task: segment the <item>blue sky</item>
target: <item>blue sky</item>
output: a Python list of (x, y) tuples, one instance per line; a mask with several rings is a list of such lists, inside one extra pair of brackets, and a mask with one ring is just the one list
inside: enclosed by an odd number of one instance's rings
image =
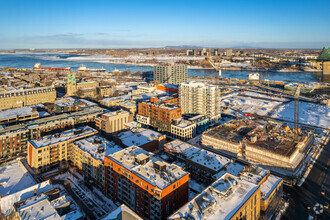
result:
[(208, 47), (244, 47), (283, 48), (320, 48), (330, 45), (330, 0), (325, 0), (292, 0), (282, 1), (240, 0), (178, 1), (167, 0), (159, 1), (148, 1), (140, 0), (130, 1), (96, 0), (92, 1), (60, 0), (0, 0), (0, 49), (29, 48), (112, 48), (135, 47), (160, 47), (178, 45), (192, 45)]

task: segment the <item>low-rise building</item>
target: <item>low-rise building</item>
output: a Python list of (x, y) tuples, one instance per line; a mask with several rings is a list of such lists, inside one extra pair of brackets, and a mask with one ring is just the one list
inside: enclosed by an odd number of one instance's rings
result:
[(260, 186), (261, 197), (260, 204), (261, 215), (261, 219), (268, 219), (272, 217), (275, 213), (280, 204), (281, 196), (283, 192), (283, 179), (278, 177), (271, 174), (269, 170), (266, 170), (260, 167), (252, 166), (245, 166), (243, 170), (237, 175), (242, 179), (258, 185)]
[(73, 142), (79, 139), (81, 139), (98, 133), (97, 130), (87, 126), (66, 131), (52, 135), (45, 136), (40, 139), (36, 140), (30, 140), (28, 143), (28, 153), (27, 157), (29, 166), (33, 169), (38, 172), (43, 172), (61, 164), (66, 164), (70, 156), (69, 152), (72, 152)]
[(81, 110), (95, 106), (97, 106), (97, 104), (87, 100), (83, 99), (77, 99), (70, 97), (67, 97), (63, 98), (56, 100), (55, 105), (55, 113), (61, 113), (68, 112), (72, 112)]
[(259, 165), (271, 170), (273, 172), (290, 178), (294, 178), (298, 177), (300, 169), (302, 169), (304, 164), (303, 161), (306, 156), (308, 151), (312, 145), (314, 139), (312, 135), (300, 132), (294, 132), (289, 129), (289, 127), (285, 127), (280, 123), (274, 123), (244, 119), (239, 119), (235, 120), (232, 120), (220, 126), (205, 131), (202, 136), (202, 143), (206, 150), (209, 146), (231, 157), (243, 159), (253, 164)]
[(7, 126), (15, 123), (19, 123), (36, 119), (47, 116), (50, 114), (46, 112), (45, 107), (44, 105), (40, 104), (39, 105), (31, 106), (27, 106), (19, 108), (4, 110), (0, 111), (0, 125), (4, 124)]
[(196, 124), (182, 118), (178, 118), (180, 119), (173, 119), (171, 126), (171, 135), (173, 138), (177, 138), (181, 140), (185, 141), (192, 138), (196, 136)]
[(57, 188), (53, 188), (45, 192), (17, 202), (14, 205), (14, 211), (13, 215), (15, 219), (21, 219), (19, 220), (30, 219), (47, 219), (51, 218), (56, 219), (73, 219), (80, 220), (85, 219), (83, 215), (76, 207), (72, 209), (73, 206), (72, 199), (65, 195), (61, 196), (61, 190)]
[(137, 110), (136, 102), (131, 100), (125, 100), (127, 101), (118, 102), (117, 105), (128, 111), (132, 114), (133, 118), (136, 114)]
[(183, 114), (182, 117), (186, 120), (196, 124), (196, 134), (200, 134), (207, 130), (209, 128), (209, 124), (210, 120), (205, 115), (199, 114)]
[(154, 86), (152, 86), (148, 84), (142, 84), (144, 85), (139, 85), (137, 86), (137, 90), (141, 93), (151, 93), (155, 91), (156, 87)]
[(132, 146), (105, 157), (106, 175), (106, 195), (116, 202), (124, 203), (126, 205), (144, 219), (164, 219), (188, 201), (189, 181), (189, 174), (180, 167), (174, 164), (170, 164), (160, 160), (152, 154), (136, 146)]
[(13, 155), (17, 156), (21, 153), (26, 153), (28, 140), (34, 140), (39, 138), (43, 135), (46, 135), (50, 133), (55, 133), (63, 131), (65, 129), (71, 128), (75, 125), (84, 125), (89, 124), (94, 122), (96, 117), (104, 113), (105, 109), (98, 107), (90, 107), (92, 108), (85, 109), (81, 111), (68, 114), (66, 113), (59, 115), (51, 116), (30, 121), (23, 124), (15, 125), (4, 127), (0, 126), (0, 157), (13, 156)]
[(15, 203), (19, 202), (20, 201), (25, 200), (53, 189), (54, 189), (54, 187), (50, 182), (49, 180), (30, 186), (27, 186), (26, 188), (9, 195), (1, 197), (0, 198), (0, 210), (1, 214), (0, 218), (3, 219), (17, 219), (16, 215), (17, 213), (15, 207)]
[(176, 160), (177, 159), (185, 163), (185, 167), (187, 171), (191, 173), (191, 178), (195, 180), (200, 183), (206, 184), (207, 185), (211, 182), (213, 182), (213, 175), (217, 174), (227, 166), (231, 162), (230, 159), (203, 149), (198, 148), (192, 145), (182, 141), (178, 140), (173, 141), (168, 143), (164, 145), (164, 150), (167, 155), (172, 159)]
[(127, 111), (122, 110), (118, 110), (118, 111), (109, 112), (101, 115), (100, 117), (95, 118), (95, 124), (98, 129), (103, 133), (107, 135), (109, 135), (122, 130), (125, 129), (125, 124), (129, 122), (133, 121), (133, 116)]
[(152, 152), (163, 148), (164, 142), (165, 144), (166, 135), (160, 133), (149, 129), (141, 128), (132, 128), (132, 129), (125, 131), (123, 131), (114, 135), (113, 140), (114, 142), (124, 148), (129, 147), (133, 145), (140, 147), (147, 151)]
[(116, 220), (120, 219), (125, 220), (143, 220), (143, 219), (127, 206), (124, 204), (123, 204), (116, 209), (101, 219), (104, 220)]
[(36, 88), (19, 90), (6, 91), (0, 92), (0, 110), (8, 109), (13, 108), (18, 108), (26, 106), (36, 105), (42, 103), (52, 103), (55, 101), (56, 97), (56, 92), (54, 87), (40, 87)]
[(257, 185), (237, 177), (228, 173), (226, 173), (220, 178), (193, 199), (183, 206), (168, 218), (172, 220), (189, 219), (201, 220), (206, 219), (211, 220), (226, 219), (230, 220), (243, 219), (251, 220), (260, 218), (260, 187)]

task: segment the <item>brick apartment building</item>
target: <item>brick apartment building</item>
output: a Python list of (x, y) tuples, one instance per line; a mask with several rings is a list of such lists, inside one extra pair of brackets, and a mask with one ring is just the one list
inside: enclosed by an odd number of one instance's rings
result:
[(139, 102), (137, 119), (140, 123), (151, 126), (158, 129), (160, 131), (171, 132), (171, 124), (173, 119), (177, 119), (182, 117), (182, 113), (181, 108), (172, 104), (164, 103), (159, 103), (157, 98), (151, 98), (150, 102), (144, 102), (140, 103)]
[(106, 182), (105, 186), (106, 194), (109, 197), (115, 202), (123, 203), (132, 209), (139, 215), (145, 219), (164, 219), (188, 201), (189, 181), (189, 173), (185, 172), (182, 168), (174, 164), (169, 164), (158, 159), (148, 152), (136, 146), (132, 146), (105, 157), (105, 178)]

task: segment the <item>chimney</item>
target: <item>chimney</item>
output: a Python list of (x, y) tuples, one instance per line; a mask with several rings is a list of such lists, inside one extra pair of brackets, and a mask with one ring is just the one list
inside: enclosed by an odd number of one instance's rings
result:
[(37, 189), (34, 189), (34, 196), (38, 195), (37, 194)]

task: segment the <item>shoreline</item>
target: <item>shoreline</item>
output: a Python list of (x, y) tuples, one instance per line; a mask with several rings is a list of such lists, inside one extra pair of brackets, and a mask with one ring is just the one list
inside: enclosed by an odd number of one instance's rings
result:
[[(236, 67), (224, 67), (220, 69), (222, 70), (231, 71), (243, 71), (262, 72), (270, 72), (285, 73), (289, 73), (293, 72), (300, 73), (307, 72), (320, 73), (323, 71), (317, 70), (302, 71), (298, 70), (287, 70), (283, 71), (275, 70), (269, 70), (263, 69), (265, 70), (259, 69), (260, 70), (252, 69), (244, 69)], [(116, 64), (130, 65), (141, 66), (148, 66), (153, 67), (159, 64), (145, 63), (131, 63), (121, 62), (109, 61), (109, 63)], [(209, 68), (198, 66), (194, 66), (188, 65), (187, 69), (213, 70), (215, 71), (214, 68)]]

